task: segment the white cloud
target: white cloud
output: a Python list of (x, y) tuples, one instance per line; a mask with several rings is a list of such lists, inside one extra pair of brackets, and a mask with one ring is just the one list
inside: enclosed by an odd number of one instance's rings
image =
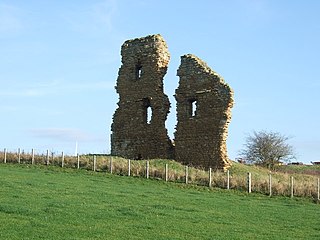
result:
[(0, 105), (0, 110), (2, 113), (7, 112), (11, 112), (9, 113), (16, 112), (18, 108), (16, 106), (8, 105)]
[(112, 18), (116, 10), (116, 4), (115, 0), (108, 0), (96, 4), (92, 6), (91, 14), (97, 25), (101, 25), (107, 28), (108, 32), (112, 30)]
[(70, 90), (80, 91), (97, 90), (105, 90), (114, 89), (114, 83), (112, 82), (113, 83), (106, 81), (96, 81), (98, 82), (89, 83), (91, 82), (85, 83), (71, 84), (68, 86), (67, 84), (66, 87)]
[(54, 140), (71, 142), (78, 141), (87, 141), (94, 140), (94, 137), (89, 134), (82, 131), (82, 130), (70, 128), (42, 128), (40, 129), (33, 129), (29, 130), (30, 134), (34, 137), (38, 138), (42, 138)]
[(22, 29), (22, 22), (20, 18), (21, 13), (19, 9), (11, 5), (1, 3), (0, 6), (0, 34), (3, 35), (14, 33), (16, 33)]
[(102, 32), (101, 29), (109, 32), (113, 30), (113, 17), (116, 11), (116, 0), (106, 0), (94, 4), (88, 7), (88, 10), (80, 12), (78, 11), (68, 11), (64, 13), (64, 17), (67, 23), (71, 28), (74, 31), (89, 34), (87, 33), (94, 34), (92, 33)]
[(67, 81), (63, 80), (52, 80), (54, 81), (43, 82), (36, 84), (32, 87), (23, 85), (17, 86), (15, 84), (15, 88), (12, 88), (9, 86), (0, 90), (0, 97), (39, 97), (51, 95), (77, 93), (92, 91), (110, 90), (114, 88), (114, 82), (107, 81), (85, 82), (81, 82), (77, 83), (73, 82), (71, 83)]
[(16, 90), (8, 89), (10, 90), (3, 89), (5, 90), (0, 91), (0, 97), (36, 97), (45, 95), (44, 92), (40, 91), (38, 90), (40, 89), (20, 89)]

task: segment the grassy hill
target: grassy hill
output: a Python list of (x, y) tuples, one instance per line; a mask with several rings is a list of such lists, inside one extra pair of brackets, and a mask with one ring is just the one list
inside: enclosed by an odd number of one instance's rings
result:
[[(291, 196), (291, 177), (294, 177), (294, 196), (299, 197), (306, 197), (314, 199), (318, 198), (318, 179), (320, 176), (320, 166), (299, 166), (290, 165), (286, 166), (278, 166), (276, 170), (271, 172), (272, 176), (272, 195)], [(94, 170), (94, 163), (93, 159), (96, 159), (95, 169), (99, 172), (111, 172), (110, 162), (112, 162), (112, 173), (119, 175), (128, 175), (129, 160), (123, 158), (106, 155), (82, 155), (78, 158), (73, 156), (64, 156), (63, 164), (64, 168), (77, 168), (89, 170)], [(250, 172), (252, 176), (252, 191), (269, 195), (269, 177), (270, 171), (264, 168), (233, 162), (232, 166), (229, 170), (230, 174), (230, 188), (236, 190), (247, 191), (247, 173)], [(185, 182), (185, 166), (172, 160), (166, 160), (157, 159), (153, 160), (149, 160), (149, 177), (153, 179), (165, 179), (165, 165), (168, 165), (168, 173), (167, 177), (169, 182)], [(47, 163), (51, 166), (62, 166), (62, 156), (58, 154), (47, 155), (43, 154), (36, 154), (33, 161), (31, 153), (22, 151), (20, 156), (16, 153), (8, 152), (6, 155), (6, 163), (13, 163), (42, 165)], [(209, 176), (208, 171), (188, 166), (188, 183), (196, 185), (205, 186), (209, 186)], [(140, 160), (138, 161), (131, 161), (131, 169), (130, 176), (146, 177), (146, 160)], [(220, 171), (214, 171), (212, 174), (211, 186), (219, 188), (227, 188), (227, 174)], [(4, 152), (0, 152), (0, 156), (4, 157)]]
[(55, 167), (23, 165), (0, 164), (0, 239), (319, 239), (320, 228), (318, 222), (320, 216), (319, 205), (313, 203), (309, 200), (301, 198), (274, 197), (270, 198), (260, 194), (249, 194), (233, 190), (224, 190), (177, 183), (114, 175), (103, 172), (96, 172)]

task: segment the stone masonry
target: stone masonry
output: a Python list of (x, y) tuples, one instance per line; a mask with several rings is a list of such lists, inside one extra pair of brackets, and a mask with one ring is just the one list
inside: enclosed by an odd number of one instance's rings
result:
[(164, 125), (169, 111), (170, 105), (168, 97), (164, 94), (163, 87), (163, 78), (167, 71), (167, 68), (170, 57), (166, 43), (160, 35), (151, 35), (146, 37), (125, 41), (121, 49), (122, 61), (122, 65), (119, 72), (116, 89), (119, 96), (118, 108), (115, 113), (113, 119), (111, 141), (111, 154), (132, 159), (173, 158), (173, 145), (167, 134), (167, 130)]
[(178, 87), (175, 96), (177, 103), (177, 122), (175, 135), (174, 146), (168, 136), (165, 124), (170, 106), (169, 101), (163, 90), (163, 78), (166, 73), (170, 57), (167, 46), (161, 35), (151, 35), (146, 37), (125, 41), (121, 48), (122, 64), (119, 70), (116, 89), (119, 96), (118, 108), (113, 117), (111, 141), (111, 154), (132, 159), (149, 159), (160, 158), (175, 159), (185, 164), (206, 168), (227, 169), (231, 164), (228, 158), (226, 144), (228, 125), (231, 119), (231, 109), (233, 105), (233, 92), (220, 76), (208, 67), (206, 63), (192, 55), (185, 55), (181, 57), (181, 64), (177, 73), (180, 78)]
[(176, 160), (188, 165), (201, 166), (207, 168), (211, 167), (214, 169), (226, 169), (230, 164), (227, 154), (226, 141), (228, 132), (227, 131), (228, 125), (231, 119), (231, 109), (233, 105), (233, 92), (220, 76), (208, 67), (206, 63), (201, 60), (196, 56), (187, 54), (181, 57), (181, 64), (177, 72), (180, 79), (179, 84), (175, 96), (177, 103), (177, 123), (175, 135), (175, 156)]

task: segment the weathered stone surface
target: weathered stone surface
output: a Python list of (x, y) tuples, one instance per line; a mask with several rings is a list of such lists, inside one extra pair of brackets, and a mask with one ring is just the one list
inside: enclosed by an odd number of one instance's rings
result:
[(177, 123), (175, 135), (175, 159), (186, 164), (196, 166), (201, 166), (207, 168), (211, 167), (215, 169), (224, 169), (231, 165), (228, 159), (226, 144), (228, 125), (231, 119), (231, 109), (233, 105), (233, 92), (220, 76), (208, 67), (207, 64), (194, 55), (185, 55), (181, 57), (181, 64), (176, 74), (180, 77), (178, 89), (177, 87), (175, 97), (177, 101)]
[(170, 105), (168, 98), (163, 91), (163, 78), (166, 73), (168, 64), (170, 57), (166, 43), (160, 35), (151, 35), (146, 37), (125, 41), (121, 49), (122, 61), (122, 65), (119, 72), (116, 89), (119, 96), (118, 108), (113, 117), (111, 141), (111, 154), (128, 158), (135, 159), (169, 158), (173, 158), (173, 148), (172, 143), (167, 134), (165, 123), (169, 111)]
[(169, 111), (170, 105), (168, 98), (163, 91), (163, 78), (166, 73), (170, 56), (164, 39), (158, 34), (126, 41), (121, 47), (122, 63), (117, 81), (116, 89), (119, 96), (118, 108), (115, 113), (113, 118), (111, 142), (111, 154), (133, 159), (173, 158), (188, 165), (217, 169), (225, 169), (231, 164), (228, 158), (226, 144), (228, 125), (231, 119), (231, 109), (233, 105), (233, 92), (220, 76), (208, 67), (206, 63), (192, 55), (185, 55), (181, 57), (181, 64), (177, 73), (180, 78), (178, 87), (175, 96), (177, 103), (177, 123), (175, 135), (175, 148), (167, 134), (165, 123)]

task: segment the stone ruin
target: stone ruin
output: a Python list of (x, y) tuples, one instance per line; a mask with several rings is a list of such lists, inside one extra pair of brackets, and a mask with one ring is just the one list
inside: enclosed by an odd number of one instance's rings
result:
[(111, 141), (111, 154), (131, 159), (153, 159), (157, 158), (174, 159), (185, 164), (201, 167), (217, 169), (227, 169), (231, 164), (228, 158), (226, 144), (228, 125), (231, 119), (231, 109), (233, 105), (233, 92), (220, 76), (208, 67), (206, 63), (193, 55), (185, 55), (181, 57), (181, 64), (177, 73), (180, 79), (178, 88), (176, 90), (175, 98), (177, 102), (177, 123), (174, 142), (169, 139), (165, 125), (170, 106), (169, 100), (163, 89), (163, 78), (166, 73), (170, 57), (166, 43), (160, 35), (152, 35), (127, 41), (121, 47), (122, 64), (119, 70), (116, 89), (119, 96), (118, 107), (113, 117)]
[(178, 87), (176, 90), (175, 98), (177, 102), (177, 123), (175, 135), (175, 159), (188, 165), (194, 165), (206, 167), (211, 167), (215, 169), (222, 169), (226, 168), (230, 165), (230, 161), (228, 160), (226, 144), (228, 129), (228, 125), (231, 119), (231, 109), (233, 105), (233, 92), (220, 76), (208, 67), (207, 64), (194, 55), (185, 55), (181, 57), (181, 62), (177, 74), (180, 78)]
[(168, 159), (173, 158), (173, 146), (165, 127), (165, 122), (169, 113), (170, 103), (167, 95), (164, 94), (163, 87), (163, 78), (166, 73), (170, 57), (167, 45), (163, 38), (159, 35), (154, 35), (127, 41), (123, 44), (121, 49), (122, 63), (117, 81), (116, 89), (119, 96), (118, 108), (115, 113), (113, 118), (111, 142), (111, 155), (120, 156), (132, 159), (148, 159), (161, 158)]

